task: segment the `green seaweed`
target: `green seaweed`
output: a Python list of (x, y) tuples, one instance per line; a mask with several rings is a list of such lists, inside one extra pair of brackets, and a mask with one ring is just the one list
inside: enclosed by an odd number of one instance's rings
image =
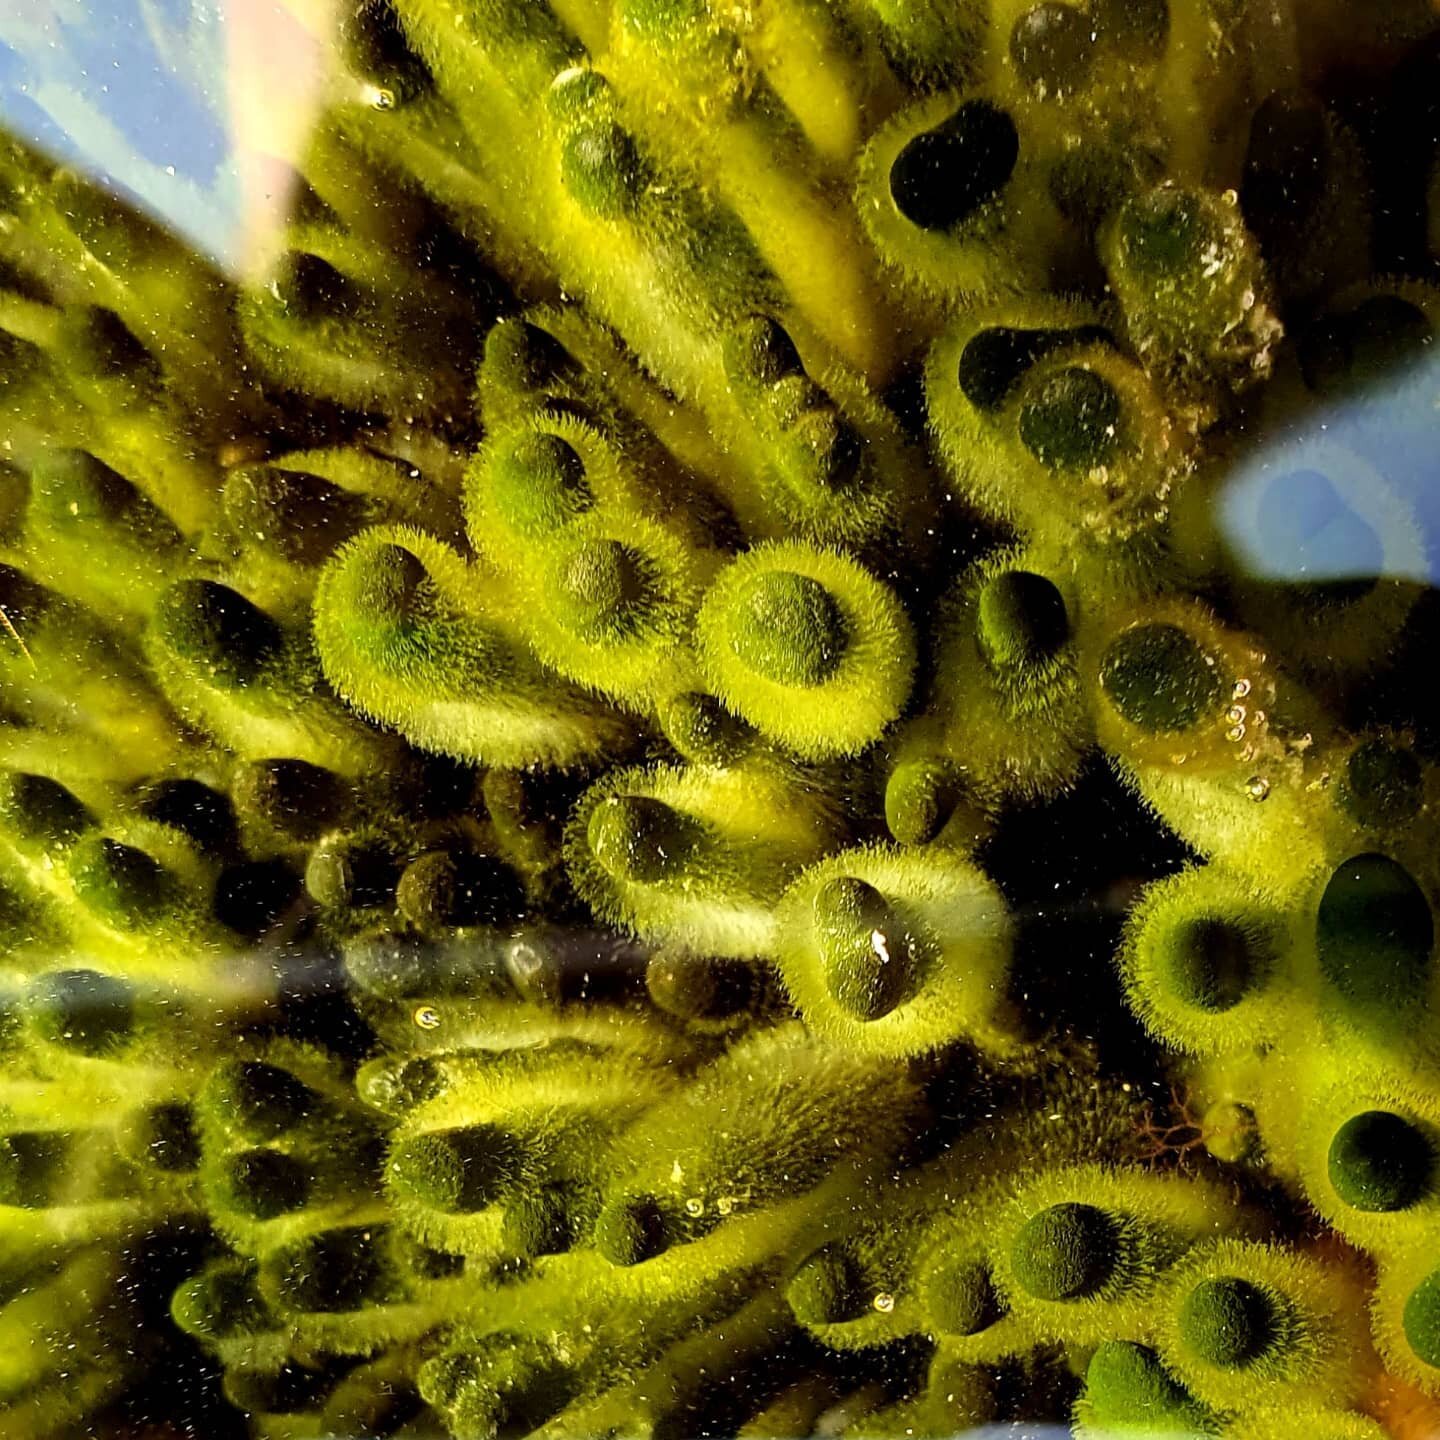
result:
[[(1437, 26), (1428, 6), (1192, 0), (755, 0), (346, 0), (274, 271), (234, 280), (34, 148), (0, 146), (0, 1433), (37, 1440), (166, 1422), (174, 1370), (205, 1353), (206, 1423), (273, 1439), (955, 1435), (974, 1425), (1071, 1424), (1076, 1435), (1383, 1438), (1440, 1423), (1440, 1076), (1433, 621), (1414, 480), (1433, 453), (1440, 189), (1428, 151), (1402, 176), (1390, 138), (1427, 122)], [(1243, 516), (1321, 560), (1342, 539), (1377, 573), (1279, 582), (1250, 573), (1223, 525), (1232, 477), (1275, 442)]]

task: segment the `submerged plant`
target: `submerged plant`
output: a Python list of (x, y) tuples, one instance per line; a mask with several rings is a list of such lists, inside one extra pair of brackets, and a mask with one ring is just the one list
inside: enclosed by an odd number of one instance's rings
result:
[[(234, 286), (149, 222), (16, 142), (0, 156), (0, 1055), (0, 1433), (39, 1439), (183, 1418), (173, 1374), (219, 1375), (224, 1401), (191, 1424), (299, 1436), (953, 1435), (990, 1422), (1068, 1421), (1077, 1436), (1410, 1437), (1440, 1416), (1440, 1080), (1435, 953), (1437, 736), (1426, 661), (1436, 630), (1416, 488), (1434, 453), (1434, 27), (1427, 5), (1168, 0), (889, 4), (871, 0), (349, 0), (279, 267), (264, 286)], [(1288, 581), (1246, 564), (1235, 529), (1292, 563)]]

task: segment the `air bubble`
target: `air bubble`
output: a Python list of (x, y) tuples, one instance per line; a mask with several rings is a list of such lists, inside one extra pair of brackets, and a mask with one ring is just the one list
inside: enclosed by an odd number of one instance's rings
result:
[(436, 1030), (441, 1025), (441, 1015), (435, 1007), (430, 1005), (420, 1005), (414, 1011), (412, 1017), (414, 1023), (418, 1028), (428, 1031)]

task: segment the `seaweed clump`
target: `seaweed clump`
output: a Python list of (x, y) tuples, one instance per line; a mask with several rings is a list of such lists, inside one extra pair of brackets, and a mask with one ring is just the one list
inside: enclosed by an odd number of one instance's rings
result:
[[(1436, 634), (1415, 485), (1435, 447), (1434, 21), (1423, 4), (939, 3), (677, 0), (348, 0), (281, 261), (263, 285), (233, 285), (153, 225), (16, 142), (0, 152), (0, 933), (0, 1430), (38, 1439), (168, 1417), (175, 1364), (219, 1380), (209, 1408), (266, 1436), (951, 1435), (992, 1422), (1069, 1421), (1078, 1435), (1386, 1437), (1414, 1433), (1440, 1400), (1440, 1063), (1434, 954), (1436, 731), (1422, 667)], [(1280, 582), (1245, 563), (1223, 516), (1294, 563)], [(1260, 444), (1259, 484), (1231, 486)]]

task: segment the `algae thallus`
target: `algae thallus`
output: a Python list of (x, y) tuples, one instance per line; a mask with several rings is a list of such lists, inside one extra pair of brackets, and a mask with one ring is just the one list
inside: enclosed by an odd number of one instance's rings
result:
[[(235, 285), (139, 215), (17, 142), (0, 155), (0, 1433), (13, 1437), (249, 1432), (261, 1437), (950, 1436), (993, 1422), (1070, 1424), (1077, 1436), (1406, 1437), (1440, 1415), (1440, 1083), (1433, 609), (1416, 487), (1435, 445), (1437, 23), (1425, 4), (1246, 0), (348, 0), (279, 264), (264, 284)], [(1247, 569), (1220, 523), (1234, 467), (1270, 446), (1243, 523), (1301, 569), (1289, 583)]]

